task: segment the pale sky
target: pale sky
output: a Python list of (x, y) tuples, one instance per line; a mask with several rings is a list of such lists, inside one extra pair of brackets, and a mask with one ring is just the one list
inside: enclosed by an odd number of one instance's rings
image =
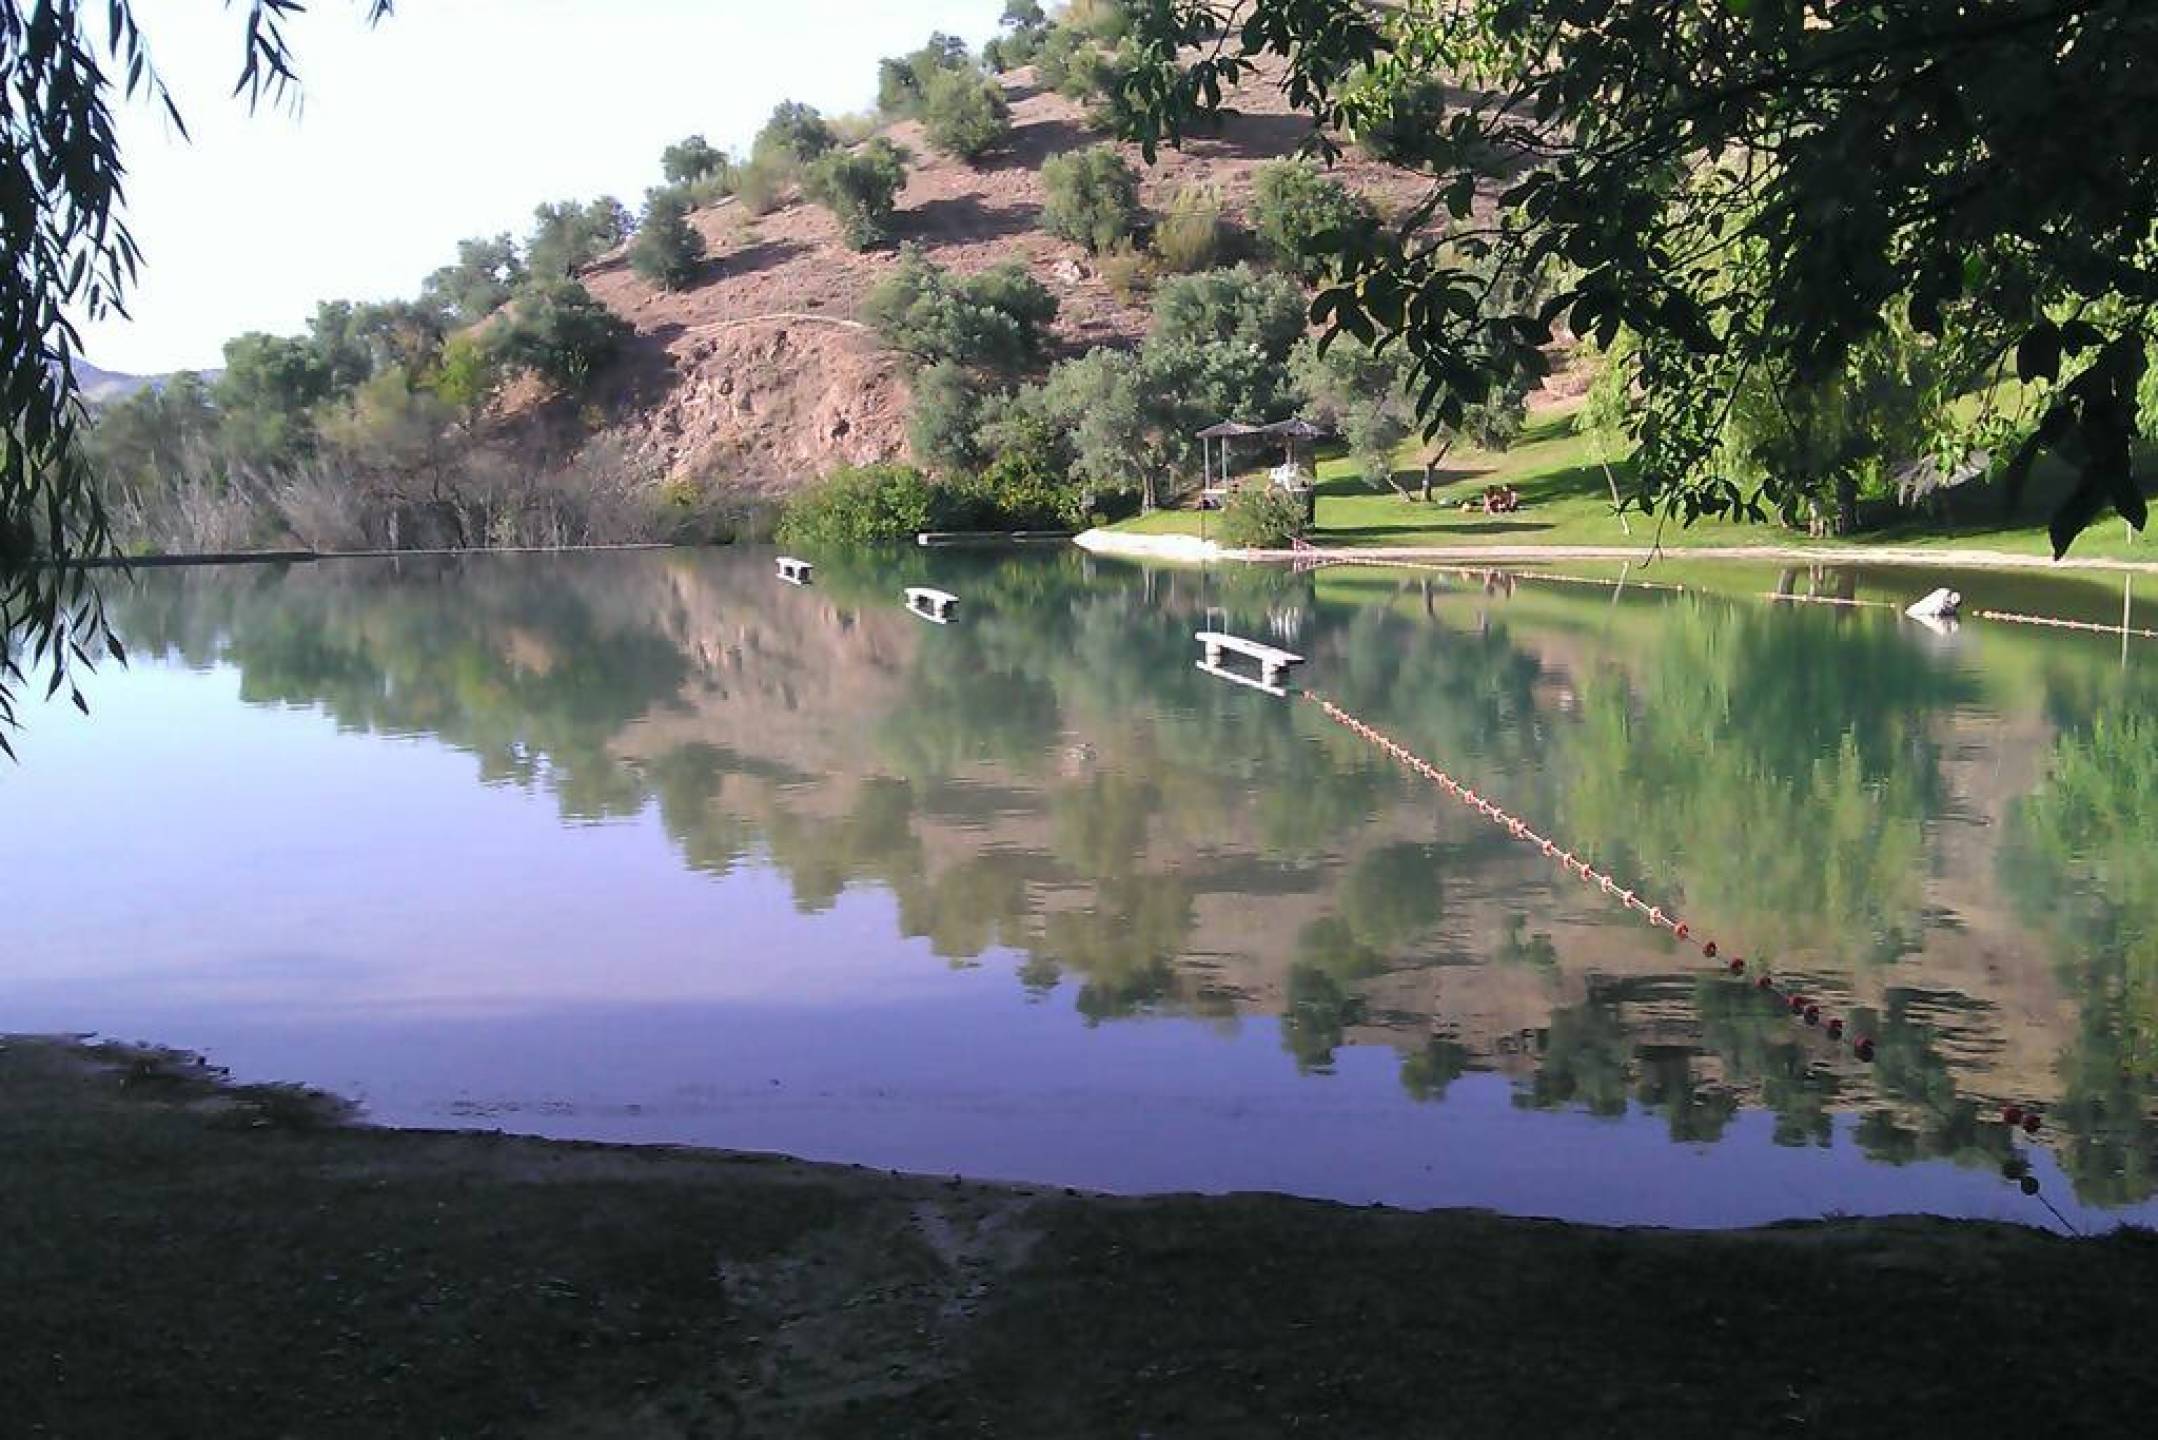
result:
[(230, 94), (241, 62), (241, 21), (217, 0), (138, 4), (156, 62), (179, 98), (193, 143), (171, 134), (160, 113), (136, 103), (120, 119), (130, 219), (146, 260), (128, 320), (87, 326), (83, 354), (104, 369), (138, 373), (218, 366), (224, 340), (250, 330), (297, 332), (318, 300), (410, 297), (426, 274), (452, 259), (459, 238), (507, 230), (523, 238), (536, 203), (612, 193), (636, 209), (668, 143), (698, 131), (723, 148), (742, 149), (778, 100), (801, 99), (831, 114), (866, 108), (874, 97), (877, 59), (915, 48), (939, 28), (977, 45), (994, 31), (1002, 0), (399, 0), (394, 16), (370, 32), (358, 0), (322, 0), (288, 26), (306, 91), (298, 114), (266, 108), (253, 116)]

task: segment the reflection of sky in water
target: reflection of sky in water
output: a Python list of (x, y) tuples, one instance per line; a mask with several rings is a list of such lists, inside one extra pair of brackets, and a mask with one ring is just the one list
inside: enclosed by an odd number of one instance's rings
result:
[[(1083, 1022), (1080, 966), (1031, 992), (1017, 980), (1030, 957), (990, 936), (975, 969), (955, 969), (910, 929), (870, 861), (822, 914), (800, 911), (792, 878), (756, 852), (721, 876), (685, 869), (679, 828), (648, 803), (610, 804), (611, 821), (567, 823), (547, 788), (475, 783), (473, 756), (437, 744), (427, 726), (382, 724), (412, 739), (352, 733), (313, 708), (241, 704), (238, 672), (141, 663), (93, 683), (94, 723), (35, 718), (21, 767), (0, 776), (0, 867), (14, 890), (0, 917), (0, 1030), (87, 1030), (202, 1048), (247, 1078), (304, 1079), (360, 1097), (384, 1121), (780, 1151), (872, 1165), (1134, 1191), (1269, 1189), (1357, 1202), (1479, 1206), (1592, 1220), (1718, 1225), (1830, 1213), (1938, 1212), (2043, 1222), (2051, 1218), (1986, 1168), (1869, 1160), (1841, 1102), (1827, 1146), (1773, 1144), (1774, 1119), (1751, 1099), (1714, 1144), (1674, 1144), (1667, 1118), (1632, 1104), (1621, 1118), (1522, 1107), (1528, 1078), (1466, 1073), (1426, 1104), (1404, 1091), (1401, 1054), (1368, 1031), (1404, 1023), (1402, 981), (1429, 975), (1438, 1023), (1462, 979), (1485, 978), (1491, 937), (1405, 893), (1428, 866), (1454, 865), (1466, 891), (1520, 882), (1485, 866), (1488, 836), (1413, 833), (1364, 867), (1326, 848), (1213, 846), (1218, 796), (1181, 821), (1189, 875), (1208, 875), (1180, 953), (1220, 968), (1282, 939), (1238, 930), (1236, 889), (1341, 892), (1354, 903), (1322, 994), (1375, 992), (1327, 1075), (1301, 1074), (1285, 1050), (1276, 1001)], [(1053, 756), (990, 756), (1018, 770), (927, 793), (919, 808), (952, 822), (929, 847), (1023, 850), (1014, 833), (1100, 863), (1101, 926), (1046, 919), (1074, 949), (1109, 950), (1159, 917), (1151, 880), (1114, 871), (1124, 836), (1113, 793), (1058, 779), (1090, 748), (1052, 715)], [(1455, 742), (1502, 760), (1517, 803), (1555, 805), (1549, 756), (1489, 732)], [(1511, 959), (1546, 1011), (1581, 1002), (1577, 937), (1542, 982), (1539, 957)], [(2031, 1153), (2047, 1195), (2081, 1225), (2158, 1216), (2158, 1206), (2087, 1212), (2042, 1146)], [(748, 731), (712, 741), (735, 753), (768, 739), (775, 775), (814, 757)], [(1400, 783), (1382, 773), (1351, 794), (1353, 805), (1402, 809)], [(1111, 697), (1096, 725), (1127, 724), (1126, 708), (1184, 713), (1144, 697)], [(930, 676), (941, 704), (980, 704), (967, 676)], [(1523, 894), (1521, 910), (1568, 936), (1558, 901)], [(1369, 955), (1392, 948), (1437, 968), (1385, 975)], [(651, 732), (728, 723), (659, 707)], [(890, 767), (886, 756), (834, 755), (833, 765)], [(1579, 700), (1570, 679), (1554, 711), (1571, 716)], [(1985, 1004), (1970, 1025), (2006, 1024)], [(1313, 763), (1308, 735), (1289, 763)], [(1243, 782), (1264, 799), (1264, 767)]]

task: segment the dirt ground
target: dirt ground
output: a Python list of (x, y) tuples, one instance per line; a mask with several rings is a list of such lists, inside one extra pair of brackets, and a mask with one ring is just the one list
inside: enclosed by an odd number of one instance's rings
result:
[(1260, 1197), (1123, 1200), (669, 1149), (636, 1149), (347, 1127), (334, 1103), (291, 1089), (234, 1089), (189, 1057), (18, 1038), (0, 1045), (0, 1427), (5, 1436), (1104, 1436), (1865, 1435), (2146, 1433), (2158, 1383), (2158, 1240), (2140, 1233), (2079, 1242), (2009, 1227), (1918, 1221), (1811, 1224), (1723, 1235), (1598, 1229), (1469, 1213), (1405, 1214)]

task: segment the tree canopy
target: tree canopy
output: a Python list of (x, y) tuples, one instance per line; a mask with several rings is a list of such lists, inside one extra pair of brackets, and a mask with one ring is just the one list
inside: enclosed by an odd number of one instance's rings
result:
[[(1389, 157), (1430, 177), (1426, 201), (1394, 228), (1339, 248), (1338, 281), (1316, 301), (1315, 319), (1366, 340), (1392, 336), (1410, 352), (1423, 421), (1442, 426), (1509, 375), (1538, 372), (1555, 323), (1608, 344), (1623, 328), (1639, 338), (1627, 356), (1639, 388), (1635, 505), (1687, 518), (1791, 509), (1785, 471), (1743, 476), (1729, 462), (1724, 423), (1748, 384), (1807, 389), (1835, 385), (1870, 343), (1906, 324), (1962, 404), (1936, 406), (1924, 437), (1944, 462), (1989, 453), (2012, 500), (2043, 452), (2075, 477), (2051, 519), (2057, 552), (2110, 506), (2138, 527), (2146, 516), (2132, 447), (2149, 429), (2139, 401), (2158, 290), (2158, 113), (2148, 104), (2148, 77), (2158, 62), (2158, 8), (2132, 0), (1428, 0), (1380, 9), (1349, 0), (1250, 0), (1221, 34), (1219, 7), (1200, 0), (1157, 0), (1134, 8), (1139, 33), (1120, 79), (1127, 128), (1148, 147), (1175, 141), (1267, 52), (1287, 59), (1285, 90), (1330, 146), (1343, 137), (1383, 133)], [(1453, 86), (1454, 103), (1434, 121), (1431, 100), (1436, 86)], [(1557, 288), (1541, 294), (1534, 278), (1557, 267)]]
[[(37, 5), (0, 4), (0, 74), (7, 76), (8, 103), (0, 108), (0, 234), (9, 262), (0, 268), (0, 595), (0, 710), (0, 752), (13, 753), (6, 731), (15, 722), (14, 695), (28, 665), (47, 669), (53, 693), (68, 684), (70, 662), (87, 664), (92, 645), (114, 645), (82, 562), (110, 552), (110, 530), (83, 445), (84, 408), (74, 367), (80, 347), (70, 310), (97, 319), (122, 309), (142, 258), (123, 213), (123, 165), (113, 112), (114, 103), (143, 99), (163, 110), (178, 131), (186, 133), (178, 103), (155, 66), (131, 0), (45, 0)], [(251, 105), (296, 94), (297, 69), (283, 26), (297, 7), (282, 0), (251, 0), (241, 9), (238, 93)], [(362, 0), (370, 23), (390, 13), (392, 0)]]

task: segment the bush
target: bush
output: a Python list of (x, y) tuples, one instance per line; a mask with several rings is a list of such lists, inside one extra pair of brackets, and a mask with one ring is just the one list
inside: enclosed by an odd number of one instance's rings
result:
[(570, 277), (605, 251), (620, 243), (631, 231), (631, 220), (625, 208), (611, 196), (604, 196), (582, 205), (572, 201), (539, 205), (535, 210), (535, 227), (526, 244), (527, 268), (532, 275), (548, 278)]
[(792, 176), (792, 171), (785, 165), (765, 158), (751, 161), (736, 173), (736, 195), (739, 203), (751, 215), (759, 216), (769, 213), (778, 207)]
[(1150, 342), (1166, 346), (1223, 344), (1256, 352), (1272, 363), (1283, 363), (1306, 330), (1307, 309), (1303, 290), (1289, 278), (1242, 266), (1171, 278), (1162, 284), (1156, 296)]
[(769, 165), (784, 173), (796, 171), (833, 149), (837, 143), (835, 133), (816, 108), (788, 100), (777, 106), (752, 145), (751, 162)]
[(1139, 215), (1137, 175), (1114, 147), (1102, 145), (1052, 157), (1040, 171), (1047, 196), (1040, 222), (1049, 233), (1085, 246), (1098, 255), (1131, 235)]
[(635, 273), (668, 292), (687, 288), (694, 279), (706, 248), (703, 236), (688, 222), (689, 199), (678, 189), (655, 189), (648, 198), (645, 215), (630, 250), (630, 261)]
[(1068, 82), (1073, 61), (1088, 45), (1085, 36), (1076, 29), (1061, 25), (1053, 28), (1045, 35), (1035, 54), (1034, 61), (1037, 81), (1042, 88), (1061, 93)]
[(1306, 532), (1308, 525), (1304, 499), (1272, 485), (1246, 486), (1233, 496), (1224, 510), (1221, 531), (1223, 542), (1234, 549), (1281, 549)]
[(1222, 218), (1222, 203), (1218, 192), (1210, 187), (1188, 185), (1171, 195), (1165, 214), (1156, 227), (1154, 249), (1164, 269), (1172, 273), (1185, 274), (1213, 269), (1220, 264), (1227, 246), (1227, 233)]
[(898, 192), (904, 186), (907, 174), (905, 151), (881, 136), (852, 151), (827, 153), (809, 165), (803, 174), (804, 193), (831, 211), (839, 222), (846, 244), (857, 250), (869, 249), (887, 239)]
[(563, 391), (581, 392), (592, 375), (616, 354), (631, 327), (596, 300), (574, 279), (537, 283), (520, 294), (506, 322), (494, 333), (493, 353), (506, 369), (531, 371)]
[(1255, 176), (1251, 214), (1253, 228), (1264, 247), (1278, 263), (1308, 278), (1324, 271), (1331, 256), (1377, 226), (1377, 214), (1369, 202), (1324, 173), (1314, 161), (1292, 159), (1262, 165)]
[(922, 103), (922, 118), (927, 141), (938, 151), (971, 163), (1007, 141), (1012, 131), (1009, 105), (999, 83), (970, 71), (942, 72), (931, 81)]
[(919, 531), (934, 528), (939, 502), (937, 487), (917, 469), (886, 464), (864, 467), (841, 467), (785, 503), (774, 537), (785, 546), (815, 549), (844, 549), (911, 540)]
[(1368, 156), (1386, 163), (1416, 166), (1435, 135), (1439, 134), (1446, 117), (1446, 88), (1442, 81), (1428, 77), (1417, 77), (1384, 89), (1366, 74), (1357, 81), (1362, 118), (1354, 134), (1355, 142)]
[(864, 318), (894, 347), (927, 363), (948, 361), (1005, 375), (1034, 367), (1042, 359), (1046, 329), (1058, 313), (1056, 298), (1016, 262), (1008, 262), (976, 276), (959, 278), (928, 261), (915, 246), (904, 249), (899, 266), (871, 292), (864, 306)]
[(935, 82), (946, 73), (971, 73), (974, 67), (964, 40), (937, 32), (924, 47), (907, 55), (879, 61), (878, 110), (887, 117), (914, 117), (920, 115)]
[(1126, 37), (1133, 27), (1126, 5), (1120, 0), (1070, 0), (1062, 17), (1062, 24), (1075, 32), (1096, 40), (1113, 43)]
[(1128, 239), (1118, 242), (1098, 259), (1097, 270), (1107, 288), (1118, 298), (1128, 304), (1134, 304), (1144, 298), (1154, 285), (1156, 274), (1155, 262)]
[(983, 417), (983, 400), (973, 376), (959, 365), (944, 361), (924, 369), (915, 377), (908, 423), (909, 447), (916, 461), (933, 472), (948, 477), (979, 469), (986, 458), (976, 437)]

